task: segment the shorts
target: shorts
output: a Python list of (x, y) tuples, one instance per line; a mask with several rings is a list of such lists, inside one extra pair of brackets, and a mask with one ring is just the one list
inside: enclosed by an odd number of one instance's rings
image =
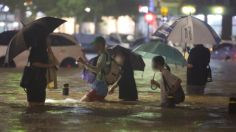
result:
[(90, 90), (88, 94), (86, 95), (88, 99), (88, 101), (104, 101), (105, 97), (105, 96), (98, 95), (95, 89), (91, 89), (93, 90)]
[(107, 96), (108, 90), (108, 86), (106, 82), (104, 81), (99, 80), (95, 80), (92, 85), (92, 89), (96, 91), (96, 94), (100, 96), (105, 96), (103, 97)]

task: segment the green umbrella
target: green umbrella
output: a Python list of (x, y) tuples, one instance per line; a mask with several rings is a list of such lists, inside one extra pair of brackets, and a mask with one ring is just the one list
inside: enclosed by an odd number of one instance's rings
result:
[(186, 61), (184, 57), (180, 51), (173, 47), (172, 47), (161, 41), (154, 41), (156, 42), (151, 42), (143, 44), (134, 50), (137, 53), (147, 58), (151, 58), (155, 56), (159, 55), (163, 56), (166, 60), (167, 63), (170, 64), (185, 65), (186, 63)]

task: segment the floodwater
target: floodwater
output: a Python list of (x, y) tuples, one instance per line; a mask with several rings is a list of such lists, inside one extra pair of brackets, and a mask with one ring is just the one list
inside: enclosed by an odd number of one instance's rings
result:
[[(236, 131), (236, 115), (229, 115), (227, 109), (229, 101), (229, 96), (236, 96), (236, 62), (212, 61), (211, 65), (213, 70), (214, 82), (208, 83), (205, 89), (205, 95), (192, 95), (186, 97), (186, 102), (178, 106), (174, 109), (163, 108), (159, 107), (159, 90), (151, 90), (150, 87), (149, 81), (152, 77), (153, 73), (149, 68), (144, 73), (138, 72), (135, 74), (139, 92), (139, 102), (122, 102), (117, 99), (117, 90), (114, 95), (110, 95), (106, 98), (108, 102), (102, 103), (95, 102), (93, 103), (79, 103), (78, 100), (89, 90), (89, 86), (80, 79), (80, 74), (78, 69), (60, 69), (58, 78), (60, 88), (53, 90), (47, 90), (47, 95), (46, 106), (33, 109), (27, 109), (26, 97), (23, 89), (18, 86), (21, 75), (21, 69), (0, 69), (0, 84), (0, 132), (86, 132), (147, 132), (166, 131), (183, 132), (200, 131), (198, 132), (211, 131), (217, 132), (223, 131), (232, 132)], [(183, 87), (186, 88), (185, 81), (186, 83), (185, 74), (186, 69), (181, 67), (172, 67), (173, 72), (183, 79)], [(70, 96), (62, 96), (62, 87), (64, 83), (70, 83)]]

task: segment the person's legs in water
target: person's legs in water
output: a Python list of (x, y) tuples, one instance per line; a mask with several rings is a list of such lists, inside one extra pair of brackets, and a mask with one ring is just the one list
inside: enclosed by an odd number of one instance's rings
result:
[(46, 92), (45, 90), (40, 90), (42, 91), (38, 90), (27, 90), (27, 94), (28, 106), (30, 107), (39, 106), (43, 106), (45, 104)]
[(45, 104), (46, 94), (46, 83), (45, 79), (43, 80), (44, 79), (40, 80), (41, 83), (38, 82), (34, 80), (33, 82), (35, 83), (30, 84), (30, 86), (31, 87), (27, 88), (26, 92), (27, 90), (27, 99), (29, 107), (37, 106), (41, 106)]
[(101, 96), (97, 94), (96, 90), (93, 89), (91, 90), (85, 95), (80, 99), (80, 102), (89, 102), (98, 101), (102, 102), (105, 101), (105, 96)]
[(106, 83), (107, 82), (101, 81), (95, 81), (93, 84), (92, 89), (85, 95), (79, 100), (82, 102), (87, 102), (100, 101), (104, 101), (106, 96), (108, 92), (108, 87)]

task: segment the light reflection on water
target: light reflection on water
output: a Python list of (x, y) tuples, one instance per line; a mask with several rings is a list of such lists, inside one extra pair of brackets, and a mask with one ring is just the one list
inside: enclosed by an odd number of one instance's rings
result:
[[(59, 71), (59, 86), (63, 86), (63, 84), (69, 82), (70, 84), (70, 95), (66, 97), (61, 95), (62, 87), (55, 90), (48, 90), (47, 95), (47, 106), (33, 109), (26, 109), (26, 99), (24, 91), (18, 86), (21, 75), (19, 69), (0, 69), (1, 74), (0, 79), (1, 86), (0, 95), (0, 131), (38, 132), (52, 132), (97, 131), (101, 132), (112, 131), (116, 132), (145, 131), (213, 131), (235, 131), (236, 117), (227, 115), (228, 97), (199, 95), (191, 96), (186, 96), (186, 102), (175, 109), (164, 109), (159, 107), (159, 92), (150, 90), (148, 82), (149, 78), (153, 75), (151, 71), (144, 72), (144, 78), (141, 77), (140, 73), (136, 73), (139, 92), (140, 101), (136, 102), (120, 102), (117, 98), (117, 94), (107, 97), (108, 102), (102, 103), (79, 103), (78, 100), (85, 92), (89, 90), (88, 85), (84, 83), (80, 79), (80, 75), (77, 69), (63, 70)], [(228, 64), (225, 66), (212, 66), (215, 72), (215, 82), (208, 85), (206, 89), (207, 93), (220, 94), (219, 91), (224, 91), (221, 86), (227, 86), (226, 94), (222, 93), (222, 95), (227, 95), (235, 92), (234, 89), (236, 79), (234, 77), (227, 79), (225, 75), (218, 75), (224, 73), (224, 74), (229, 72), (222, 70), (222, 67), (230, 68)], [(173, 69), (185, 82), (183, 71), (186, 71), (181, 68), (177, 69), (173, 68)], [(228, 82), (225, 84), (221, 82), (223, 82)]]

